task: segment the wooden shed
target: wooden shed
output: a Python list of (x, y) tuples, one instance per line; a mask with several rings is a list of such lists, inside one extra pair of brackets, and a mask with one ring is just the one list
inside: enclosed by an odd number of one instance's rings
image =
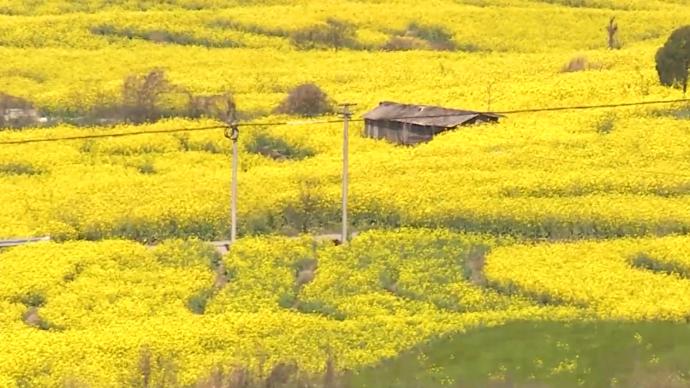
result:
[(490, 122), (497, 122), (500, 116), (495, 114), (445, 108), (441, 107), (420, 105), (403, 104), (392, 102), (381, 102), (379, 106), (364, 115), (365, 127), (365, 135), (370, 138), (385, 139), (396, 144), (413, 145), (432, 140), (436, 134), (453, 129), (459, 126)]
[(8, 126), (7, 127), (21, 126), (33, 124), (39, 122), (39, 116), (38, 112), (28, 100), (3, 93), (0, 93), (0, 128)]

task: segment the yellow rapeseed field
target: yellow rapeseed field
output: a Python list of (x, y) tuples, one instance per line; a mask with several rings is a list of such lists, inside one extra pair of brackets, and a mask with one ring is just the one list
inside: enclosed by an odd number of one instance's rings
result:
[[(48, 243), (17, 248), (0, 255), (0, 312), (0, 377), (34, 386), (59, 386), (69, 381), (100, 386), (128, 385), (137, 379), (139, 355), (143, 348), (164, 359), (160, 371), (173, 371), (181, 384), (191, 384), (207, 376), (214, 367), (244, 366), (256, 371), (261, 367), (269, 369), (278, 362), (295, 362), (307, 371), (321, 371), (329, 355), (335, 355), (339, 368), (352, 369), (393, 355), (431, 336), (463, 330), (481, 325), (496, 325), (512, 319), (571, 319), (584, 316), (576, 307), (542, 307), (521, 296), (505, 296), (467, 281), (463, 268), (467, 255), (477, 248), (503, 243), (487, 237), (461, 235), (439, 230), (404, 230), (396, 232), (373, 232), (360, 236), (349, 248), (314, 245), (311, 239), (262, 238), (242, 240), (223, 261), (228, 282), (224, 285), (217, 280), (218, 257), (201, 242), (171, 240), (152, 249), (127, 241)], [(42, 330), (25, 324), (30, 308), (36, 308)], [(312, 282), (299, 284), (297, 273), (310, 267), (315, 271)]]
[[(68, 382), (105, 386), (135, 384), (141, 353), (147, 351), (159, 358), (154, 379), (164, 379), (165, 373), (174, 374), (181, 385), (193, 384), (208, 375), (213, 368), (242, 366), (254, 371), (268, 370), (279, 362), (295, 362), (307, 371), (320, 371), (328, 358), (335, 355), (339, 369), (352, 369), (390, 357), (430, 337), (518, 320), (584, 320), (603, 319), (684, 321), (690, 313), (688, 282), (677, 273), (656, 273), (635, 264), (634, 258), (642, 253), (661, 264), (670, 255), (687, 264), (683, 251), (688, 242), (686, 237), (672, 237), (518, 246), (511, 240), (478, 235), (464, 235), (438, 229), (406, 229), (388, 232), (374, 231), (361, 234), (347, 247), (313, 242), (312, 238), (246, 238), (222, 259), (211, 248), (198, 241), (171, 240), (152, 248), (125, 241), (46, 243), (13, 249), (0, 255), (1, 287), (0, 376), (10, 381), (43, 386), (59, 386)], [(33, 310), (40, 320), (27, 324)]]
[[(232, 92), (241, 111), (268, 114), (295, 84), (314, 81), (336, 101), (357, 102), (357, 116), (384, 99), (482, 110), (499, 110), (681, 98), (679, 91), (659, 86), (654, 69), (654, 52), (671, 30), (682, 22), (681, 2), (593, 2), (591, 7), (576, 8), (521, 1), (484, 4), (442, 2), (420, 14), (408, 7), (363, 2), (328, 4), (305, 2), (295, 5), (251, 5), (227, 8), (209, 1), (199, 5), (214, 8), (190, 12), (186, 3), (165, 7), (144, 4), (145, 14), (129, 3), (102, 8), (98, 2), (75, 5), (52, 1), (33, 11), (11, 2), (14, 15), (3, 17), (0, 72), (5, 93), (26, 97), (52, 112), (74, 112), (117, 101), (124, 76), (162, 67), (172, 82), (196, 93)], [(361, 138), (362, 123), (352, 126), (352, 210), (356, 227), (412, 225), (457, 227), (466, 230), (541, 237), (615, 236), (688, 232), (688, 126), (663, 112), (673, 106), (508, 115), (498, 126), (466, 128), (411, 150)], [(4, 146), (0, 150), (0, 166), (29, 166), (34, 175), (2, 172), (0, 199), (6, 208), (0, 217), (0, 237), (49, 234), (59, 239), (119, 236), (144, 240), (176, 236), (225, 237), (227, 229), (228, 143), (218, 130), (186, 135), (155, 135), (114, 139)], [(318, 225), (337, 220), (341, 125), (334, 124), (243, 129), (242, 142), (260, 130), (285, 140), (293, 147), (309, 148), (317, 155), (302, 161), (277, 162), (243, 151), (240, 184), (241, 234), (305, 229), (298, 217), (285, 215), (304, 206), (300, 197), (317, 197)], [(372, 45), (412, 21), (439, 24), (452, 32), (455, 42), (477, 46), (470, 51), (296, 50), (287, 37), (277, 35), (319, 22), (335, 14), (356, 25), (360, 41)], [(104, 25), (146, 31), (165, 30), (213, 41), (227, 39), (243, 42), (240, 48), (209, 48), (93, 34), (90, 28)], [(0, 134), (0, 141), (104, 133), (111, 129), (61, 127)], [(204, 126), (210, 122), (172, 120), (153, 125), (117, 127), (112, 132)], [(619, 17), (622, 50), (607, 50), (604, 27), (613, 12)], [(586, 56), (591, 68), (577, 72), (562, 72), (569, 59)], [(485, 32), (484, 24), (500, 16), (509, 22), (494, 30)], [(219, 21), (240, 23), (244, 31), (223, 28)], [(252, 25), (275, 32), (271, 34), (247, 31)], [(258, 122), (284, 121), (285, 117), (256, 118)]]
[[(687, 272), (677, 270), (668, 272), (663, 264), (674, 263), (687, 271), (688, 265), (687, 247), (690, 242), (687, 237), (668, 237), (664, 238), (637, 240), (628, 239), (600, 242), (565, 243), (539, 246), (523, 246), (497, 249), (489, 255), (485, 270), (488, 281), (506, 291), (529, 294), (547, 303), (578, 305), (595, 312), (604, 319), (671, 320), (686, 322), (690, 319), (690, 282), (687, 278)], [(643, 255), (648, 258), (643, 263), (638, 260)]]
[[(690, 128), (685, 104), (505, 114), (498, 124), (463, 127), (412, 148), (364, 138), (361, 115), (384, 100), (499, 112), (537, 108), (681, 99), (681, 91), (659, 85), (653, 56), (674, 29), (687, 23), (688, 0), (433, 0), (421, 6), (415, 1), (229, 1), (207, 0), (131, 1), (0, 1), (0, 92), (30, 100), (48, 117), (79, 117), (119, 103), (125, 78), (160, 68), (175, 87), (197, 95), (231, 93), (241, 114), (240, 128), (239, 241), (224, 258), (201, 241), (229, 238), (230, 143), (221, 129), (172, 133), (24, 143), (31, 140), (220, 126), (214, 119), (169, 118), (155, 123), (75, 126), (66, 124), (0, 131), (0, 239), (47, 235), (57, 241), (0, 250), (0, 386), (130, 386), (139, 384), (142, 356), (152, 354), (154, 383), (192, 386), (216, 368), (244, 368), (264, 375), (279, 363), (295, 363), (306, 372), (320, 372), (331, 356), (339, 370), (353, 370), (392, 357), (433, 337), (516, 320), (659, 320), (681, 322), (690, 320), (690, 239)], [(278, 115), (274, 110), (294, 86), (307, 82), (318, 84), (334, 102), (357, 102), (350, 130), (350, 221), (358, 236), (344, 247), (316, 242), (308, 235), (339, 231), (343, 124)], [(353, 27), (356, 41), (351, 47), (299, 49), (291, 39), (300, 29), (325, 25), (335, 18)], [(456, 50), (436, 51), (429, 47), (397, 51), (382, 50), (392, 36), (403, 35), (412, 23), (438, 27), (452, 36)], [(256, 144), (268, 138), (305, 157), (275, 159), (258, 153)], [(605, 26), (614, 15), (619, 26), (620, 49), (608, 50)], [(585, 64), (568, 70), (569, 62)]]
[[(682, 121), (666, 118), (616, 116), (614, 132), (604, 136), (596, 132), (597, 115), (562, 114), (551, 116), (509, 119), (500, 125), (471, 127), (439, 137), (435, 142), (414, 148), (403, 148), (354, 136), (351, 146), (351, 210), (356, 229), (378, 226), (447, 226), (459, 229), (534, 237), (614, 236), (683, 233), (690, 229), (690, 177), (686, 175), (688, 163), (688, 126)], [(0, 165), (24, 165), (36, 170), (29, 174), (1, 174), (2, 189), (0, 196), (5, 210), (0, 216), (0, 236), (50, 235), (58, 239), (120, 236), (145, 240), (194, 235), (207, 239), (227, 237), (229, 197), (229, 143), (218, 130), (187, 136), (184, 149), (179, 135), (152, 135), (5, 146), (0, 151)], [(296, 146), (315, 150), (316, 156), (300, 161), (275, 161), (247, 152), (241, 153), (240, 192), (240, 234), (320, 228), (317, 222), (336, 223), (339, 219), (340, 172), (339, 125), (333, 125), (271, 127), (265, 131)], [(1, 139), (16, 139), (67, 136), (136, 130), (125, 126), (112, 129), (62, 127), (0, 134)], [(150, 129), (204, 126), (210, 123), (175, 120), (144, 127)], [(250, 141), (256, 129), (245, 130), (242, 142)], [(304, 220), (307, 212), (315, 213), (314, 221)]]

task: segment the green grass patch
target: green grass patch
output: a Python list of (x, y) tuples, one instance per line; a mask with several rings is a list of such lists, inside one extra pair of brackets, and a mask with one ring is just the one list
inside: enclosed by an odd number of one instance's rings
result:
[(574, 323), (552, 322), (515, 322), (499, 327), (478, 329), (465, 333), (432, 340), (397, 357), (359, 371), (351, 376), (351, 387), (442, 387), (512, 386), (597, 387), (620, 386), (651, 386), (660, 381), (672, 381), (678, 384), (669, 386), (690, 386), (690, 325), (658, 322), (633, 323), (613, 322), (582, 322)]

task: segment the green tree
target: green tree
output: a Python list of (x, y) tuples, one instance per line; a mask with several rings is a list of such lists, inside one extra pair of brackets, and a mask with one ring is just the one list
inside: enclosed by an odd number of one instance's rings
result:
[(682, 87), (684, 94), (687, 92), (688, 76), (690, 65), (690, 25), (679, 28), (672, 32), (666, 43), (656, 52), (656, 67), (660, 81), (663, 85), (670, 86), (678, 86)]

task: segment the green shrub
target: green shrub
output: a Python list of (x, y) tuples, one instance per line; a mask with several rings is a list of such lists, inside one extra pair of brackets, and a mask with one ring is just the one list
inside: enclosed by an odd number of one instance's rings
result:
[(278, 300), (278, 305), (283, 308), (290, 309), (294, 307), (297, 301), (297, 296), (295, 292), (288, 292), (281, 294)]
[(158, 171), (156, 170), (153, 162), (149, 160), (142, 162), (136, 169), (140, 172), (139, 173), (147, 175), (154, 174)]
[(631, 264), (635, 267), (645, 269), (656, 272), (671, 274), (675, 273), (681, 276), (690, 278), (690, 270), (681, 264), (670, 262), (662, 262), (643, 252), (639, 252), (630, 259)]
[(594, 6), (596, 4), (589, 4), (592, 3), (585, 0), (540, 0), (547, 3), (563, 5), (564, 6), (577, 8)]
[(690, 120), (690, 103), (688, 104), (683, 104), (677, 107), (665, 109), (660, 109), (652, 110), (651, 114), (657, 117), (670, 117), (681, 120)]
[(86, 266), (82, 263), (78, 263), (74, 265), (74, 267), (70, 271), (63, 276), (63, 281), (66, 282), (71, 282), (75, 280), (83, 271), (85, 267)]
[(438, 25), (425, 25), (414, 22), (412, 22), (407, 27), (403, 35), (409, 37), (413, 37), (427, 41), (433, 49), (440, 50), (454, 50), (456, 47), (452, 33), (442, 26)]
[(333, 106), (327, 94), (319, 87), (315, 84), (311, 83), (306, 83), (297, 86), (290, 90), (287, 96), (275, 110), (276, 113), (283, 114), (288, 114), (304, 116), (315, 116), (333, 112)]
[(681, 87), (685, 94), (687, 89), (690, 67), (690, 25), (676, 29), (670, 36), (664, 45), (656, 52), (656, 68), (661, 84), (667, 86)]
[(290, 38), (293, 45), (300, 49), (307, 50), (307, 49), (330, 48), (337, 50), (344, 48), (358, 48), (359, 46), (355, 38), (356, 29), (352, 24), (336, 19), (330, 18), (323, 24), (317, 25), (300, 29), (291, 33)]
[(280, 160), (284, 159), (299, 160), (314, 156), (315, 152), (311, 149), (307, 147), (300, 147), (292, 145), (281, 139), (271, 135), (264, 131), (260, 131), (249, 136), (251, 136), (245, 147), (248, 152), (259, 154), (276, 159)]
[(399, 36), (392, 36), (381, 48), (382, 50), (387, 51), (398, 51), (421, 50), (429, 48), (427, 42), (421, 39), (413, 37)]
[(397, 293), (398, 291), (398, 286), (399, 272), (397, 268), (384, 268), (379, 274), (379, 284), (381, 288), (390, 292)]
[(208, 24), (211, 28), (227, 29), (240, 31), (255, 34), (276, 37), (290, 37), (290, 32), (286, 30), (278, 28), (269, 28), (255, 24), (243, 23), (228, 19), (217, 19)]
[(187, 307), (192, 313), (200, 315), (204, 314), (207, 305), (209, 301), (213, 296), (215, 292), (213, 288), (205, 288), (188, 298), (187, 303), (186, 302)]
[(456, 43), (455, 46), (455, 50), (457, 51), (470, 52), (478, 52), (485, 51), (483, 48), (475, 44), (471, 43)]
[(571, 59), (561, 70), (561, 72), (575, 72), (584, 71), (589, 68), (589, 63), (586, 57), (582, 56), (578, 56)]
[(236, 104), (233, 97), (228, 93), (216, 95), (193, 95), (192, 93), (186, 92), (188, 101), (186, 110), (183, 114), (192, 118), (199, 118), (203, 117), (210, 118), (214, 118), (226, 122), (233, 119), (236, 109)]
[(194, 95), (182, 87), (171, 83), (162, 69), (153, 69), (146, 74), (140, 75), (130, 75), (125, 78), (122, 91), (122, 105), (111, 110), (120, 118), (128, 122), (137, 123), (151, 122), (166, 117), (181, 116), (195, 118), (206, 117), (226, 121), (235, 116), (236, 107), (233, 97), (228, 93), (216, 95)]
[(297, 311), (308, 314), (319, 314), (331, 318), (335, 320), (342, 321), (347, 318), (345, 314), (334, 307), (329, 305), (323, 301), (317, 300), (310, 300), (308, 301), (299, 301), (296, 305)]
[(181, 151), (197, 151), (206, 152), (214, 154), (222, 154), (225, 150), (222, 144), (212, 140), (208, 140), (192, 141), (188, 133), (183, 133), (175, 135), (175, 136), (179, 142)]
[(144, 30), (128, 27), (122, 28), (108, 24), (102, 24), (90, 28), (90, 32), (95, 35), (107, 36), (121, 38), (146, 40), (156, 43), (165, 43), (189, 46), (200, 46), (212, 48), (232, 48), (242, 46), (237, 42), (227, 39), (221, 40), (214, 40), (200, 37), (196, 37), (186, 33), (163, 30)]
[(596, 129), (597, 133), (602, 134), (607, 134), (611, 133), (614, 129), (616, 120), (616, 116), (614, 114), (608, 113), (599, 118), (596, 123)]
[(0, 164), (0, 174), (9, 175), (37, 175), (42, 173), (43, 171), (35, 167), (30, 164), (24, 163), (9, 163), (5, 164)]
[(28, 307), (40, 307), (46, 304), (46, 295), (42, 292), (34, 291), (30, 291), (26, 293), (18, 296), (14, 298), (14, 301), (22, 304)]
[(328, 227), (333, 220), (337, 220), (337, 211), (331, 204), (324, 201), (324, 187), (318, 179), (308, 178), (299, 181), (299, 192), (298, 197), (286, 205), (283, 211), (284, 224), (287, 229), (283, 231), (288, 234), (295, 233), (319, 233)]

